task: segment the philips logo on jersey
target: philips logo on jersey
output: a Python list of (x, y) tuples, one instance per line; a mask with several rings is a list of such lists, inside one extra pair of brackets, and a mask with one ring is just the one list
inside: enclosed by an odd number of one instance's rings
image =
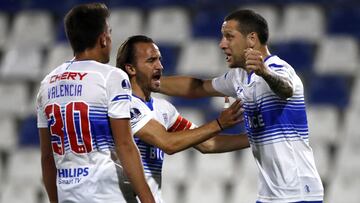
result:
[(124, 79), (121, 83), (122, 88), (125, 89), (129, 89), (127, 90), (131, 89), (131, 86), (128, 80), (126, 79)]
[(61, 178), (71, 178), (76, 177), (87, 176), (89, 173), (89, 167), (85, 167), (83, 168), (74, 168), (62, 169), (58, 169), (58, 177)]
[(66, 185), (77, 184), (81, 182), (83, 178), (89, 175), (89, 167), (84, 167), (82, 168), (72, 168), (58, 169), (58, 179), (57, 181), (59, 185), (64, 184)]
[(50, 84), (51, 83), (63, 80), (83, 80), (84, 78), (88, 73), (72, 72), (64, 72), (64, 73), (56, 75), (51, 76), (50, 80)]

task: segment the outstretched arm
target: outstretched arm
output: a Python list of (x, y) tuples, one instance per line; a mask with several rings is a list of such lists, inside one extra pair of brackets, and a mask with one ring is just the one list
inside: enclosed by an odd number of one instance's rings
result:
[(253, 71), (264, 79), (270, 87), (272, 91), (282, 99), (286, 99), (292, 96), (293, 94), (293, 85), (291, 81), (287, 78), (277, 74), (273, 71), (265, 66), (262, 55), (260, 51), (249, 48), (249, 49), (245, 50), (246, 66), (246, 70)]
[[(172, 154), (183, 150), (190, 147), (198, 144), (212, 137), (223, 128), (229, 127), (242, 121), (243, 119), (241, 105), (240, 101), (235, 101), (230, 107), (222, 112), (217, 122), (216, 120), (210, 122), (195, 129), (188, 130), (184, 130), (186, 125), (191, 123), (184, 119), (180, 125), (184, 126), (184, 128), (178, 129), (174, 129), (174, 132), (168, 132), (161, 124), (154, 120), (150, 120), (147, 124), (136, 133), (136, 136), (142, 140), (147, 143), (158, 147), (168, 154)], [(180, 130), (182, 131), (175, 131)]]
[(233, 135), (218, 135), (194, 147), (198, 150), (203, 153), (220, 153), (233, 151), (242, 149), (247, 148), (250, 146), (247, 135), (244, 133), (245, 134)]
[(211, 80), (204, 80), (196, 78), (185, 76), (170, 76), (168, 77), (162, 77), (161, 79), (161, 83), (160, 92), (167, 95), (174, 96), (181, 96), (183, 97), (194, 98), (212, 96), (225, 96), (214, 89), (212, 85)]
[(120, 160), (126, 174), (130, 181), (132, 186), (142, 202), (153, 203), (155, 202), (154, 198), (148, 186), (146, 181), (142, 164), (140, 157), (140, 154), (133, 140), (130, 129), (129, 119), (118, 119), (110, 118), (110, 123), (114, 139), (117, 154)]
[(39, 128), (40, 142), (41, 154), (41, 158), (42, 174), (43, 180), (48, 196), (50, 203), (56, 203), (58, 202), (57, 198), (57, 194), (56, 177), (57, 173), (53, 155), (51, 144), (51, 136), (49, 132), (48, 128)]

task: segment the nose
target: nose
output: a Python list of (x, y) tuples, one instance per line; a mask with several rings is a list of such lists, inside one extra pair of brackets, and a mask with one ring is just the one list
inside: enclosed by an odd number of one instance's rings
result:
[(219, 46), (221, 49), (225, 49), (227, 44), (225, 38), (224, 40), (224, 36), (220, 41)]
[(164, 69), (162, 64), (160, 60), (159, 61), (156, 66), (156, 69), (163, 70)]

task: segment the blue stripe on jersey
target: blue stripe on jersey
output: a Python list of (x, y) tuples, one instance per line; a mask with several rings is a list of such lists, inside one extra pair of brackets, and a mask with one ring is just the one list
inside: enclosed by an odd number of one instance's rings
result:
[(268, 96), (270, 97), (265, 97), (257, 104), (250, 103), (248, 102), (244, 105), (246, 126), (249, 136), (249, 142), (257, 144), (264, 144), (282, 141), (297, 140), (301, 140), (308, 141), (308, 128), (304, 101), (302, 97), (294, 98), (287, 101), (281, 100)]
[(137, 137), (135, 137), (134, 140), (138, 147), (140, 152), (145, 174), (150, 175), (156, 174), (157, 175), (161, 175), (162, 168), (164, 156), (164, 152), (160, 149), (159, 148), (152, 145), (150, 145), (144, 142)]
[(279, 64), (272, 63), (272, 64), (267, 65), (272, 68), (279, 68), (283, 67), (283, 65), (279, 65)]
[(146, 104), (147, 107), (152, 111), (153, 111), (153, 100), (151, 97), (149, 101), (146, 101), (139, 97), (133, 94), (133, 96), (137, 98), (143, 102), (145, 104)]
[(111, 102), (122, 100), (130, 100), (131, 102), (131, 97), (130, 96), (125, 94), (126, 95), (118, 95), (113, 98)]

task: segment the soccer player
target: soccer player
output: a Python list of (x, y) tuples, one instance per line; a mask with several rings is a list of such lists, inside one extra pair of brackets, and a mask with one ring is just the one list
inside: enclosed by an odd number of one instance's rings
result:
[(228, 15), (224, 20), (221, 30), (223, 36), (219, 45), (226, 56), (226, 61), (230, 69), (227, 73), (211, 80), (203, 80), (190, 77), (175, 76), (162, 78), (161, 92), (170, 95), (192, 97), (215, 96), (230, 96), (241, 99), (244, 103), (246, 127), (249, 140), (259, 171), (258, 202), (323, 202), (323, 186), (315, 165), (312, 149), (309, 144), (309, 139), (304, 97), (303, 84), (292, 67), (285, 61), (275, 55), (271, 55), (267, 47), (268, 33), (268, 26), (266, 20), (258, 14), (250, 10), (238, 10)]
[(111, 30), (108, 23), (109, 11), (104, 4), (95, 3), (76, 6), (67, 13), (64, 20), (66, 33), (74, 53), (74, 59), (64, 63), (56, 68), (42, 80), (37, 100), (38, 118), (38, 126), (40, 135), (42, 171), (44, 183), (51, 203), (59, 202), (74, 203), (105, 203), (126, 202), (125, 198), (127, 194), (121, 189), (130, 183), (141, 201), (152, 203), (154, 199), (145, 178), (139, 152), (132, 137), (130, 127), (130, 115), (131, 89), (128, 76), (121, 70), (105, 64), (109, 61), (111, 46)]
[(249, 147), (248, 139), (245, 133), (239, 135), (227, 136), (216, 135), (222, 129), (237, 123), (243, 119), (241, 104), (239, 100), (234, 102), (229, 108), (223, 111), (218, 119), (196, 128), (196, 126), (181, 116), (173, 105), (166, 100), (152, 97), (150, 93), (159, 91), (161, 78), (163, 67), (161, 63), (161, 54), (158, 48), (151, 38), (141, 35), (129, 37), (121, 46), (118, 51), (117, 58), (117, 66), (127, 72), (131, 82), (133, 93), (131, 112), (131, 122), (132, 130), (135, 136), (135, 140), (140, 150), (145, 171), (145, 175), (157, 203), (162, 203), (161, 192), (161, 175), (164, 153), (172, 154), (193, 146), (200, 151), (204, 153), (226, 152)]

